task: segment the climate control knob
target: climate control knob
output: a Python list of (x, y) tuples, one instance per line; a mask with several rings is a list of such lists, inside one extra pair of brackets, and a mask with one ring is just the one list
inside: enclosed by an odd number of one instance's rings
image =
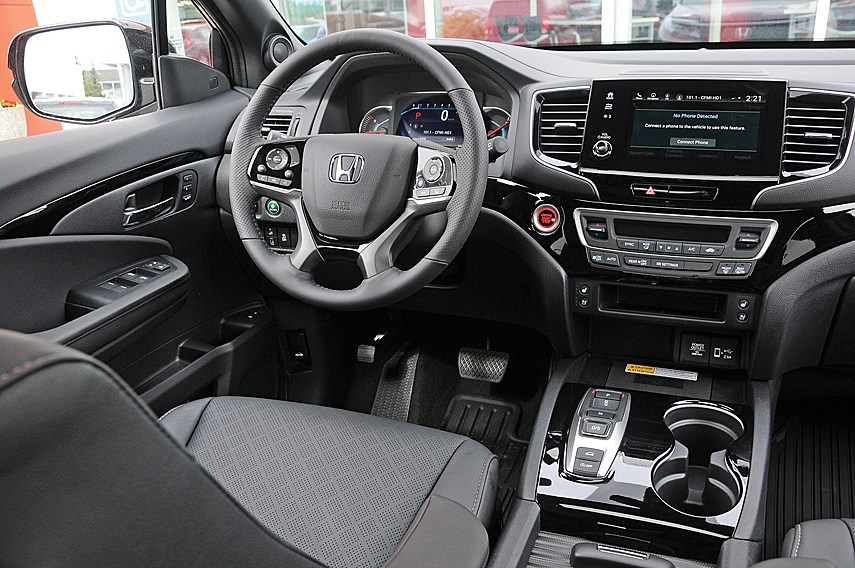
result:
[(601, 159), (604, 159), (610, 156), (612, 152), (612, 146), (610, 142), (605, 140), (600, 140), (595, 143), (592, 149), (593, 155)]

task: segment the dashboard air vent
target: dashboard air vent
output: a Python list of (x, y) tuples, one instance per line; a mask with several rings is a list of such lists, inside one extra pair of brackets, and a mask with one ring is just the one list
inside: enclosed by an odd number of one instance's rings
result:
[(808, 91), (790, 90), (785, 125), (785, 132), (783, 154), (783, 177), (810, 177), (824, 173), (838, 165), (844, 155), (850, 135), (852, 116), (852, 98), (845, 95), (828, 94)]
[(272, 113), (263, 121), (262, 134), (265, 138), (271, 138), (271, 132), (277, 132), (276, 138), (287, 138), (290, 134), (291, 129), (294, 116), (292, 113), (282, 114), (276, 114)]
[(536, 155), (542, 160), (555, 166), (570, 170), (578, 170), (581, 156), (584, 132), (586, 122), (590, 90), (585, 88), (543, 92), (537, 95), (535, 101), (536, 132), (534, 138)]

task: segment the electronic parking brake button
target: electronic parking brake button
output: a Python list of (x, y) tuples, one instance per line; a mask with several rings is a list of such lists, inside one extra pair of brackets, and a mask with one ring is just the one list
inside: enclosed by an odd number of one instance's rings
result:
[(589, 448), (585, 447), (581, 447), (577, 449), (575, 457), (579, 459), (595, 462), (601, 462), (604, 456), (604, 451), (599, 449)]

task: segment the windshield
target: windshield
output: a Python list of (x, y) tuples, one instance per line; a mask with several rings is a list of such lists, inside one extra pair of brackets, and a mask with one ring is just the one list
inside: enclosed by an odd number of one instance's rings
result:
[(855, 0), (476, 0), (271, 0), (302, 40), (310, 42), (333, 32), (357, 28), (378, 28), (394, 30), (417, 38), (462, 38), (533, 47), (568, 46), (590, 46), (624, 44), (709, 44), (739, 42), (813, 42), (855, 39)]

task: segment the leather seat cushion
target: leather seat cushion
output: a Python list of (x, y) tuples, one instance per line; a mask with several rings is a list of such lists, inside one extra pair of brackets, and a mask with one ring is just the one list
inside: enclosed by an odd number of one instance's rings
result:
[(231, 495), (248, 511), (282, 539), (333, 568), (342, 567), (374, 568), (383, 565), (392, 555), (424, 502), (432, 494), (456, 501), (486, 523), (493, 515), (497, 482), (497, 460), (488, 449), (465, 437), (424, 427), (336, 409), (274, 400), (233, 397), (218, 397), (188, 403), (169, 412), (161, 420), (164, 426)]
[(782, 549), (782, 557), (817, 559), (830, 561), (838, 568), (855, 568), (855, 519), (819, 519), (800, 523), (790, 530), (785, 537)]

